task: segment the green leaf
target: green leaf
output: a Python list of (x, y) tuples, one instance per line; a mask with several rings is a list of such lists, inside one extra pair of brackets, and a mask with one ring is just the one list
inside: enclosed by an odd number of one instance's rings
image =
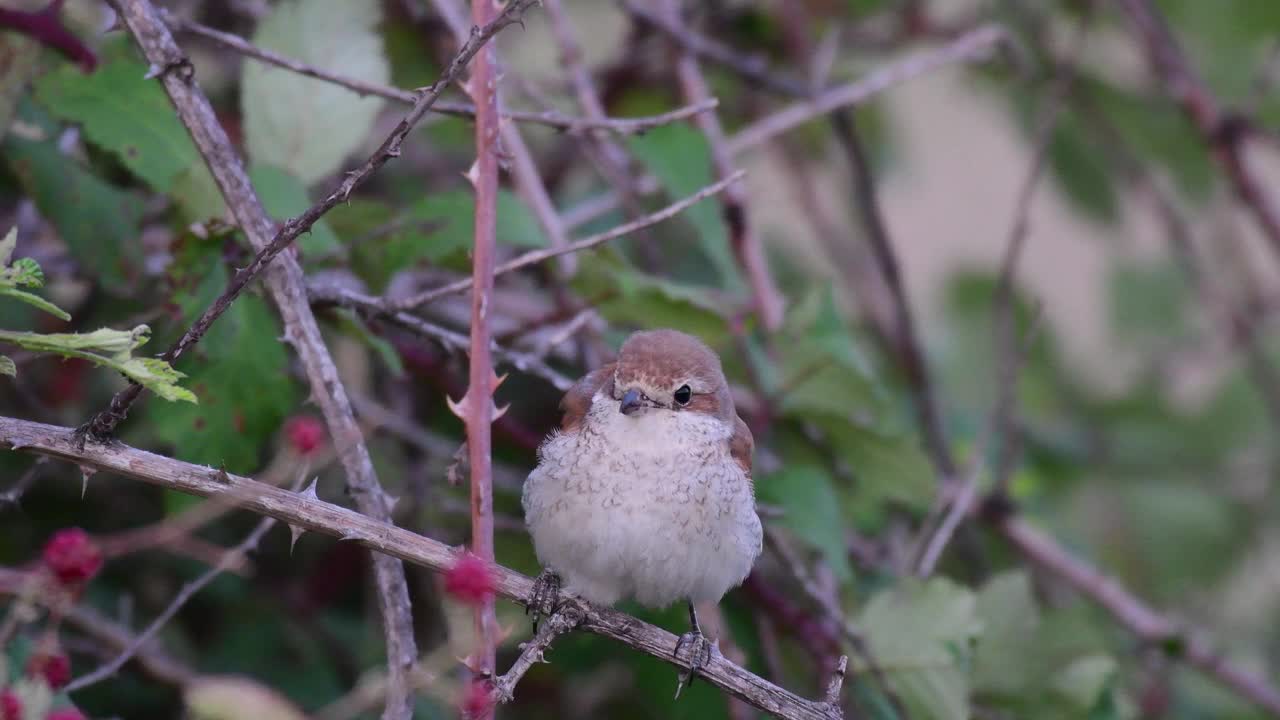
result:
[[(249, 170), (250, 179), (265, 209), (275, 220), (283, 222), (308, 210), (312, 204), (302, 183), (287, 171), (268, 165), (256, 165)], [(323, 217), (313, 225), (310, 231), (298, 238), (296, 242), (305, 255), (329, 254), (337, 251), (341, 248), (338, 239)]]
[[(274, 164), (310, 185), (338, 170), (347, 156), (363, 143), (386, 100), (363, 96), (336, 85), (247, 59), (242, 73), (241, 102), (248, 153), (254, 164)], [(286, 0), (276, 5), (271, 14), (260, 23), (252, 38), (254, 44), (320, 68), (372, 83), (388, 84), (390, 71), (376, 27), (381, 20), (380, 4), (372, 0)]]
[[(138, 240), (142, 203), (136, 195), (122, 191), (100, 179), (60, 152), (54, 141), (30, 141), (11, 133), (0, 147), (1, 153), (25, 193), (33, 200), (43, 216), (49, 218), (71, 250), (80, 267), (99, 278), (107, 289), (116, 293), (129, 292), (139, 272), (141, 252)], [(51, 132), (53, 127), (26, 102), (22, 118)]]
[(7, 342), (32, 351), (86, 359), (96, 364), (116, 370), (166, 400), (197, 403), (195, 394), (177, 384), (185, 376), (157, 358), (140, 358), (132, 356), (132, 351), (146, 343), (150, 335), (150, 327), (139, 325), (128, 331), (105, 328), (88, 333), (41, 333), (0, 330), (0, 342)]
[(147, 77), (147, 66), (131, 58), (120, 57), (100, 65), (92, 74), (72, 65), (64, 64), (40, 78), (34, 85), (35, 96), (54, 116), (80, 125), (88, 141), (111, 152), (122, 164), (156, 191), (168, 192), (178, 175), (194, 167), (205, 168), (188, 133), (176, 116), (171, 104), (157, 79)]
[(717, 302), (711, 292), (702, 288), (648, 275), (627, 267), (615, 258), (605, 258), (599, 254), (581, 255), (579, 270), (573, 281), (574, 290), (592, 301), (601, 315), (612, 323), (644, 328), (661, 327), (677, 329), (697, 336), (714, 348), (729, 338), (728, 323), (718, 309), (724, 304)]
[(1028, 691), (1043, 672), (1043, 663), (1039, 662), (1042, 649), (1035, 634), (1040, 625), (1040, 616), (1031, 592), (1030, 579), (1024, 571), (1010, 571), (992, 578), (980, 591), (977, 603), (978, 613), (983, 622), (984, 632), (976, 647), (973, 680), (975, 690), (1000, 696), (1014, 696)]
[(1044, 621), (1033, 597), (1030, 579), (1024, 570), (1003, 573), (988, 581), (978, 595), (978, 613), (983, 625), (983, 633), (976, 646), (972, 679), (975, 696), (985, 704), (1004, 708), (1016, 716), (1043, 720), (1085, 717), (1095, 708), (1115, 702), (1112, 684), (1117, 668), (1115, 660), (1104, 654), (1082, 634), (1069, 632), (1070, 616), (1053, 616)]
[[(420, 259), (438, 261), (461, 250), (470, 248), (474, 238), (475, 199), (473, 193), (467, 189), (434, 193), (420, 200), (409, 209), (407, 220), (417, 227), (430, 227), (429, 232), (409, 232), (388, 246), (388, 250), (402, 262), (414, 262)], [(516, 247), (532, 248), (546, 246), (546, 240), (535, 220), (521, 201), (508, 191), (499, 191), (497, 199), (497, 241)]]
[(10, 297), (26, 303), (55, 316), (64, 321), (69, 321), (71, 318), (70, 314), (63, 310), (53, 303), (39, 296), (23, 291), (8, 287), (0, 287), (0, 296)]
[(0, 356), (0, 374), (16, 377), (17, 371), (15, 362), (10, 358), (6, 356)]
[(1190, 291), (1182, 274), (1170, 262), (1162, 264), (1122, 262), (1111, 268), (1109, 282), (1111, 331), (1117, 341), (1155, 350), (1169, 347), (1169, 343), (1188, 333), (1191, 329), (1186, 314)]
[(932, 465), (914, 437), (909, 435), (880, 432), (842, 418), (815, 415), (809, 419), (827, 434), (833, 448), (855, 478), (855, 501), (859, 510), (878, 510), (884, 503), (893, 502), (918, 510), (930, 507), (936, 492), (937, 481)]
[(757, 481), (756, 487), (762, 501), (780, 506), (785, 511), (780, 523), (808, 544), (820, 551), (840, 582), (847, 583), (853, 579), (846, 546), (846, 530), (839, 499), (828, 474), (817, 466), (789, 464), (783, 470), (764, 476)]
[[(247, 473), (257, 469), (259, 455), (297, 403), (297, 390), (289, 375), (288, 357), (284, 346), (278, 339), (281, 332), (278, 321), (261, 298), (249, 294), (238, 299), (211, 328), (194, 357), (185, 361), (190, 384), (201, 396), (200, 406), (148, 403), (149, 427), (154, 428), (158, 437), (174, 446), (176, 454), (188, 461), (226, 467), (230, 472)], [(227, 285), (227, 273), (221, 263), (213, 263), (193, 294), (177, 298), (186, 324), (192, 321)]]
[[(664, 126), (628, 139), (630, 150), (658, 178), (671, 197), (688, 197), (713, 182), (712, 170), (713, 166), (709, 147), (703, 134), (682, 122)], [(684, 214), (696, 228), (698, 243), (716, 270), (725, 289), (731, 292), (739, 292), (744, 288), (732, 251), (719, 204), (712, 202), (702, 202), (686, 210)]]
[(812, 289), (788, 315), (783, 329), (784, 341), (777, 344), (780, 356), (780, 387), (774, 390), (779, 394), (781, 412), (803, 420), (809, 413), (816, 412), (852, 418), (864, 424), (874, 424), (886, 415), (889, 403), (868, 359), (859, 347), (837, 310), (830, 285)]
[[(966, 720), (969, 716), (969, 687), (968, 670), (972, 655), (972, 646), (982, 629), (973, 593), (944, 578), (935, 578), (925, 583), (912, 579), (874, 596), (859, 615), (856, 625), (864, 631), (872, 655), (913, 719)], [(868, 669), (856, 663), (858, 673)]]

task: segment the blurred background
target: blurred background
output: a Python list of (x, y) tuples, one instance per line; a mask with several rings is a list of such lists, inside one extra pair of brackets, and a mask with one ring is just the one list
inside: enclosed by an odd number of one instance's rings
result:
[[(852, 656), (844, 703), (850, 718), (1253, 718), (1280, 714), (1280, 507), (1276, 494), (1280, 356), (1274, 319), (1280, 276), (1280, 3), (1266, 0), (718, 0), (700, 3), (547, 1), (498, 37), (503, 108), (523, 112), (503, 132), (498, 261), (593, 235), (671, 204), (741, 168), (741, 185), (625, 238), (498, 277), (492, 314), (505, 415), (494, 424), (497, 562), (530, 575), (539, 571), (520, 518), (519, 489), (568, 383), (608, 359), (631, 330), (670, 326), (698, 334), (719, 352), (756, 442), (755, 482), (769, 541), (754, 573), (709, 620), (730, 659), (800, 695), (819, 697), (840, 653)], [(0, 329), (57, 333), (150, 325), (144, 357), (166, 349), (253, 256), (162, 89), (105, 3), (0, 1), (0, 233), (17, 228), (17, 252), (43, 268), (42, 296), (70, 313), (70, 322), (0, 296)], [(470, 117), (430, 113), (394, 160), (296, 242), (318, 319), (350, 393), (398, 525), (457, 546), (471, 537), (462, 424), (446, 406), (466, 390), (469, 295), (450, 294), (412, 309), (427, 324), (410, 328), (337, 291), (396, 299), (469, 275), (474, 200), (464, 175), (476, 156)], [(305, 211), (382, 143), (408, 105), (248, 59), (214, 30), (393, 95), (434, 83), (470, 22), (457, 0), (190, 0), (161, 5), (271, 215), (282, 221)], [(193, 596), (119, 674), (56, 700), (91, 717), (376, 717), (384, 651), (367, 553), (356, 546), (274, 528), (255, 552)], [(81, 676), (116, 656), (181, 590), (247, 536), (259, 519), (131, 480), (8, 452), (0, 458), (0, 606), (9, 681), (51, 647)], [(321, 499), (351, 505), (322, 420), (269, 297), (255, 284), (176, 367), (199, 404), (143, 397), (118, 433), (129, 445), (285, 485), (316, 475)], [(498, 715), (536, 718), (755, 717), (761, 713), (700, 682), (674, 703), (675, 668), (610, 640), (576, 633), (559, 640)], [(472, 610), (435, 573), (407, 567), (423, 673), (416, 717), (455, 717), (465, 711)], [(10, 353), (17, 375), (0, 383), (0, 415), (75, 427), (99, 412), (126, 380), (101, 362), (20, 348)], [(83, 527), (102, 570), (56, 602), (31, 591), (55, 531)], [(1070, 578), (1009, 522), (1107, 576), (1160, 617), (1152, 627), (1099, 600), (1100, 578)], [(653, 117), (712, 98), (716, 107), (634, 132), (622, 123), (591, 131), (564, 126), (600, 110), (610, 118)], [(500, 672), (531, 634), (521, 606), (499, 599)], [(1189, 648), (1204, 640), (1253, 682), (1234, 686)], [(684, 612), (621, 608), (678, 633)]]

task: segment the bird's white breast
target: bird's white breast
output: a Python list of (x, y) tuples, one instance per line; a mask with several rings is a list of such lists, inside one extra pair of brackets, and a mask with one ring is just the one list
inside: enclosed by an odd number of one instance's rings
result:
[(540, 560), (560, 573), (569, 589), (595, 602), (610, 603), (629, 596), (649, 606), (663, 606), (682, 599), (713, 603), (746, 577), (761, 549), (761, 530), (749, 479), (730, 454), (728, 441), (734, 428), (715, 417), (692, 412), (651, 409), (633, 417), (621, 414), (616, 400), (598, 393), (579, 428), (551, 436), (540, 449), (540, 463), (525, 483), (523, 499), (527, 522)]

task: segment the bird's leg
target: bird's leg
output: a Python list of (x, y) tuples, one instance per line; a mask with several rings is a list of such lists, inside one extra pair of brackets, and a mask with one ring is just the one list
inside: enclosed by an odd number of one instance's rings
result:
[(536, 636), (538, 623), (542, 617), (553, 614), (559, 603), (559, 594), (561, 586), (561, 579), (552, 567), (545, 567), (535, 580), (530, 601), (526, 608), (526, 614), (533, 613), (533, 629)]
[(693, 602), (689, 601), (688, 606), (691, 629), (682, 635), (677, 641), (673, 655), (679, 661), (682, 648), (687, 645), (689, 649), (689, 668), (680, 672), (678, 685), (675, 697), (679, 698), (684, 688), (692, 683), (696, 673), (710, 663), (714, 648), (712, 643), (702, 634)]

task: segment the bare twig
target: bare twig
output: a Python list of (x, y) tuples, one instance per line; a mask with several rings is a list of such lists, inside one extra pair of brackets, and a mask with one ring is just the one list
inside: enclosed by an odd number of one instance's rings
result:
[(867, 155), (851, 118), (837, 114), (832, 120), (836, 136), (844, 149), (851, 169), (855, 198), (880, 277), (890, 296), (894, 322), (891, 339), (912, 392), (914, 406), (925, 444), (945, 484), (954, 480), (956, 465), (945, 435), (942, 413), (919, 337), (896, 252), (878, 200), (874, 178)]
[(226, 570), (242, 561), (242, 557), (256, 548), (260, 540), (275, 523), (275, 518), (267, 517), (262, 519), (244, 541), (224, 554), (220, 560), (195, 580), (184, 585), (166, 608), (113, 659), (94, 670), (70, 682), (64, 690), (69, 693), (83, 689), (113, 676), (176, 615), (186, 602)]
[(504, 675), (495, 679), (493, 686), (493, 696), (497, 702), (505, 703), (513, 700), (515, 687), (532, 666), (541, 662), (546, 662), (544, 654), (556, 638), (576, 628), (582, 621), (580, 612), (576, 607), (568, 606), (557, 610), (548, 618), (539, 625), (538, 631), (534, 638), (521, 646), (521, 654)]
[[(689, 207), (706, 198), (718, 194), (745, 176), (745, 171), (739, 171), (657, 211), (609, 230), (570, 243), (564, 247), (530, 251), (497, 266), (494, 271), (495, 276), (500, 275), (540, 263), (563, 254), (580, 252), (604, 243), (630, 234), (673, 217)], [(387, 312), (402, 311), (418, 307), (445, 296), (466, 291), (472, 287), (473, 279), (462, 279), (452, 283), (404, 298), (381, 301)]]
[(726, 141), (727, 152), (735, 155), (765, 142), (778, 135), (839, 108), (854, 106), (896, 85), (949, 64), (978, 60), (987, 57), (995, 46), (1005, 38), (1005, 31), (997, 26), (984, 26), (970, 31), (941, 47), (915, 53), (877, 70), (854, 82), (828, 89), (810, 99), (800, 101), (755, 122), (740, 130)]
[[(748, 281), (754, 306), (765, 329), (772, 332), (781, 326), (785, 309), (783, 299), (774, 283), (768, 268), (759, 236), (749, 217), (745, 186), (730, 186), (720, 197), (722, 212), (732, 250)], [(698, 115), (694, 121), (708, 142), (714, 171), (718, 178), (725, 179), (735, 174), (732, 153), (727, 147), (725, 133), (715, 112)], [(709, 99), (710, 93), (697, 58), (692, 52), (682, 51), (676, 62), (676, 75), (686, 102), (695, 103)], [(663, 0), (660, 12), (669, 24), (680, 25), (680, 0)]]
[[(246, 510), (274, 518), (295, 527), (339, 538), (435, 571), (445, 571), (455, 563), (456, 551), (448, 545), (338, 506), (238, 476), (160, 456), (119, 443), (79, 445), (72, 429), (0, 417), (0, 447), (52, 457), (193, 495), (222, 498)], [(790, 720), (835, 720), (841, 716), (824, 703), (805, 699), (758, 677), (716, 653), (709, 664), (699, 670), (699, 676), (722, 690), (776, 716)], [(583, 613), (580, 629), (612, 639), (668, 663), (680, 664), (673, 656), (677, 636), (622, 612), (592, 604), (564, 592), (561, 600)], [(499, 565), (493, 568), (496, 592), (523, 604), (531, 604), (534, 579)]]
[(1021, 357), (1015, 331), (1015, 297), (1017, 269), (1031, 230), (1030, 220), (1032, 203), (1044, 171), (1063, 102), (1070, 92), (1075, 80), (1077, 64), (1083, 53), (1092, 14), (1090, 4), (1079, 21), (1069, 57), (1056, 65), (1049, 95), (1037, 117), (1031, 164), (1019, 190), (993, 299), (995, 343), (997, 351), (997, 396), (992, 419), (992, 438), (1000, 438), (1000, 451), (994, 471), (993, 492), (1003, 496), (1007, 493), (1021, 437), (1016, 420), (1015, 398)]
[(1240, 202), (1249, 210), (1274, 253), (1280, 256), (1280, 213), (1265, 190), (1266, 185), (1249, 166), (1246, 151), (1251, 132), (1248, 119), (1222, 107), (1207, 85), (1197, 76), (1159, 10), (1148, 0), (1118, 0), (1136, 27), (1145, 47), (1151, 66), (1164, 83), (1167, 92), (1183, 110), (1213, 153)]
[[(306, 76), (344, 87), (364, 96), (374, 96), (411, 106), (420, 99), (418, 92), (368, 82), (320, 68), (254, 45), (239, 36), (220, 31), (162, 9), (162, 15), (170, 28), (204, 38), (242, 55)], [(572, 134), (584, 134), (593, 131), (603, 131), (626, 135), (638, 134), (712, 110), (717, 106), (717, 101), (712, 99), (702, 103), (678, 108), (668, 112), (649, 116), (614, 118), (603, 116), (572, 117), (555, 111), (535, 112), (507, 110), (500, 113), (503, 118), (518, 122), (545, 125)], [(475, 107), (469, 104), (440, 100), (434, 103), (430, 110), (436, 113), (471, 118), (475, 116)]]
[[(297, 217), (289, 220), (276, 232), (273, 223), (263, 214), (262, 238), (254, 242), (256, 254), (249, 264), (235, 274), (223, 292), (160, 358), (171, 363), (200, 340), (212, 324), (234, 301), (249, 283), (275, 257), (337, 204), (347, 200), (352, 192), (393, 157), (398, 157), (402, 143), (414, 126), (431, 108), (444, 90), (457, 79), (467, 62), (495, 35), (504, 28), (519, 21), (524, 11), (538, 0), (513, 0), (493, 22), (475, 31), (436, 82), (420, 94), (413, 107), (370, 158), (345, 176), (344, 180), (322, 200)], [(184, 97), (199, 93), (190, 62), (180, 51), (150, 3), (143, 0), (113, 0), (140, 44), (151, 42), (151, 49), (144, 48), (153, 73), (159, 75), (176, 106), (175, 88), (180, 87)], [(142, 391), (141, 385), (132, 384), (113, 397), (109, 408), (95, 416), (86, 426), (87, 434), (98, 439), (110, 438)], [(215, 135), (200, 136), (195, 125), (183, 118), (210, 166), (238, 167), (239, 163), (225, 144), (226, 154), (210, 155), (210, 149), (223, 144), (214, 142)], [(244, 219), (232, 207), (233, 215), (250, 236)], [(214, 178), (227, 193), (217, 171)], [(246, 178), (242, 188), (253, 193)], [(218, 133), (225, 137), (225, 132), (217, 128)]]
[[(382, 299), (332, 285), (312, 284), (307, 289), (313, 302), (331, 304), (349, 308), (366, 315), (385, 319), (404, 329), (437, 342), (452, 350), (461, 351), (469, 347), (469, 340), (465, 335), (437, 325), (405, 312), (388, 312)], [(573, 380), (552, 368), (542, 359), (534, 355), (505, 348), (494, 343), (491, 347), (491, 352), (502, 361), (510, 364), (518, 370), (543, 378), (562, 392), (573, 385)]]

